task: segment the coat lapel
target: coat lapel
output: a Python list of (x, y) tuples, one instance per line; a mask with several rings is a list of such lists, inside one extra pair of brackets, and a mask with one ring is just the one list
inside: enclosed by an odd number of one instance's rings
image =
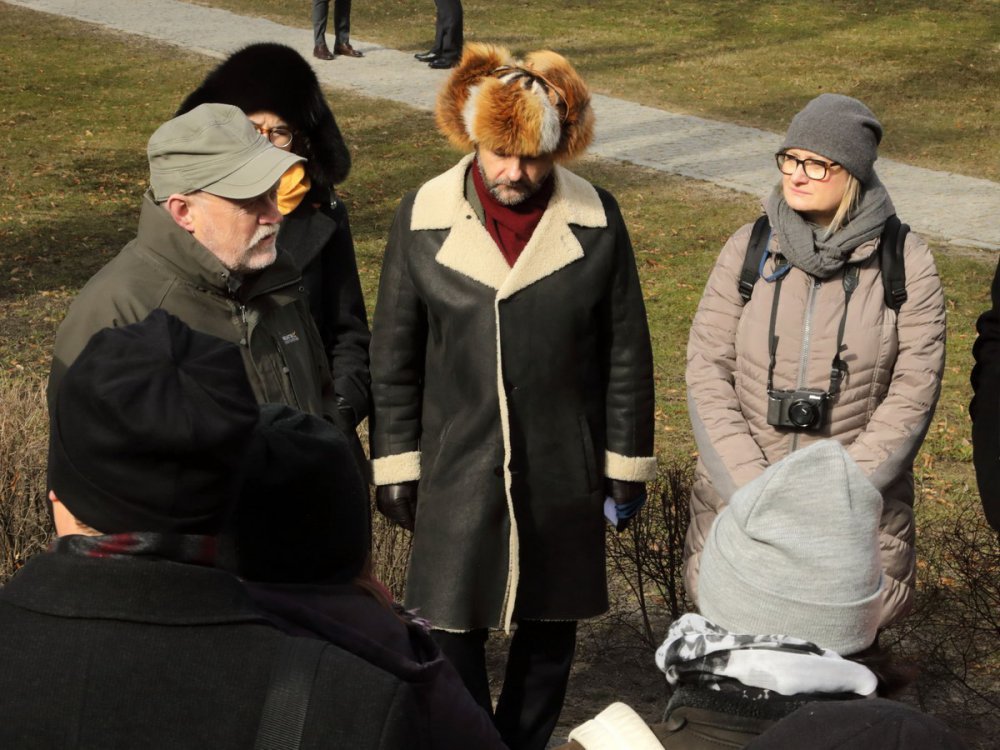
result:
[(596, 190), (588, 182), (559, 166), (555, 167), (555, 190), (546, 211), (514, 267), (510, 268), (464, 196), (465, 174), (474, 155), (470, 154), (448, 171), (425, 184), (417, 193), (411, 218), (411, 230), (450, 230), (435, 257), (437, 262), (497, 291), (500, 299), (508, 297), (583, 257), (583, 250), (570, 226), (605, 227), (607, 223), (604, 209)]

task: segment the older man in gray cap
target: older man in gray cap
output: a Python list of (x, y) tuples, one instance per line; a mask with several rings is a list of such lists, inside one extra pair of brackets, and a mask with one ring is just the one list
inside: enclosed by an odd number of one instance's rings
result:
[(284, 171), (303, 158), (272, 146), (236, 106), (207, 103), (160, 126), (149, 140), (150, 189), (143, 198), (137, 236), (87, 283), (70, 308), (58, 332), (49, 383), (50, 406), (62, 375), (97, 330), (140, 322), (152, 309), (164, 308), (195, 329), (238, 345), (252, 389), (259, 402), (283, 403), (337, 421), (339, 417), (332, 382), (319, 335), (311, 318), (296, 266), (276, 249), (275, 238), (281, 217), (276, 204), (276, 186)]

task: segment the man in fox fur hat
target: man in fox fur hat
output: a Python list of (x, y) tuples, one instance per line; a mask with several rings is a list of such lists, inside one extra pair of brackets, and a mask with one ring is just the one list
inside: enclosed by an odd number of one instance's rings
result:
[(505, 742), (513, 749), (544, 748), (561, 711), (575, 645), (576, 621), (606, 611), (604, 518), (622, 528), (645, 500), (645, 482), (654, 477), (652, 359), (644, 306), (630, 239), (614, 198), (558, 164), (581, 155), (592, 139), (594, 118), (586, 85), (563, 57), (551, 51), (536, 52), (517, 62), (505, 48), (470, 44), (438, 97), (438, 127), (457, 147), (474, 152), (402, 200), (385, 252), (371, 347), (374, 411), (371, 427), (372, 468), (378, 509), (399, 525), (414, 530), (405, 604), (430, 621), (436, 638), (481, 706), (492, 711), (484, 650), (489, 629), (516, 626), (494, 718)]

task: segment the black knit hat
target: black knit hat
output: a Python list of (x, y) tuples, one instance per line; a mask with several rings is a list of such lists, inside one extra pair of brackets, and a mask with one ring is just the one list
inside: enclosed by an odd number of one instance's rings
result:
[(141, 323), (96, 332), (61, 380), (50, 415), (49, 483), (59, 499), (78, 520), (105, 534), (142, 531), (217, 534), (238, 492), (247, 445), (259, 411), (244, 370), (241, 354), (235, 345), (191, 329), (179, 319), (158, 308)]
[(369, 554), (369, 498), (367, 487), (343, 433), (331, 423), (283, 405), (266, 404), (261, 407), (261, 416), (249, 454), (247, 478), (231, 522), (237, 573), (249, 581), (275, 583), (346, 583), (358, 576)]
[(238, 50), (210, 72), (201, 85), (186, 98), (175, 115), (184, 114), (199, 105), (212, 102), (234, 105), (247, 114), (259, 111), (270, 111), (282, 118), (296, 131), (291, 149), (308, 160), (305, 167), (313, 185), (327, 189), (343, 181), (350, 171), (350, 155), (315, 73), (307, 61), (291, 47), (275, 43), (257, 43)]

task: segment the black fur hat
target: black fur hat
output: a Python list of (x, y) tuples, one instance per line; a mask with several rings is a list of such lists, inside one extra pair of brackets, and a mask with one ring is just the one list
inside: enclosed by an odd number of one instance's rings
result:
[(305, 167), (313, 185), (320, 188), (329, 188), (345, 179), (350, 171), (350, 155), (314, 71), (306, 60), (290, 46), (274, 43), (256, 43), (234, 53), (208, 74), (203, 83), (185, 99), (175, 115), (181, 115), (202, 104), (213, 102), (233, 105), (248, 113), (270, 111), (282, 118), (297, 132), (292, 151), (308, 159)]

